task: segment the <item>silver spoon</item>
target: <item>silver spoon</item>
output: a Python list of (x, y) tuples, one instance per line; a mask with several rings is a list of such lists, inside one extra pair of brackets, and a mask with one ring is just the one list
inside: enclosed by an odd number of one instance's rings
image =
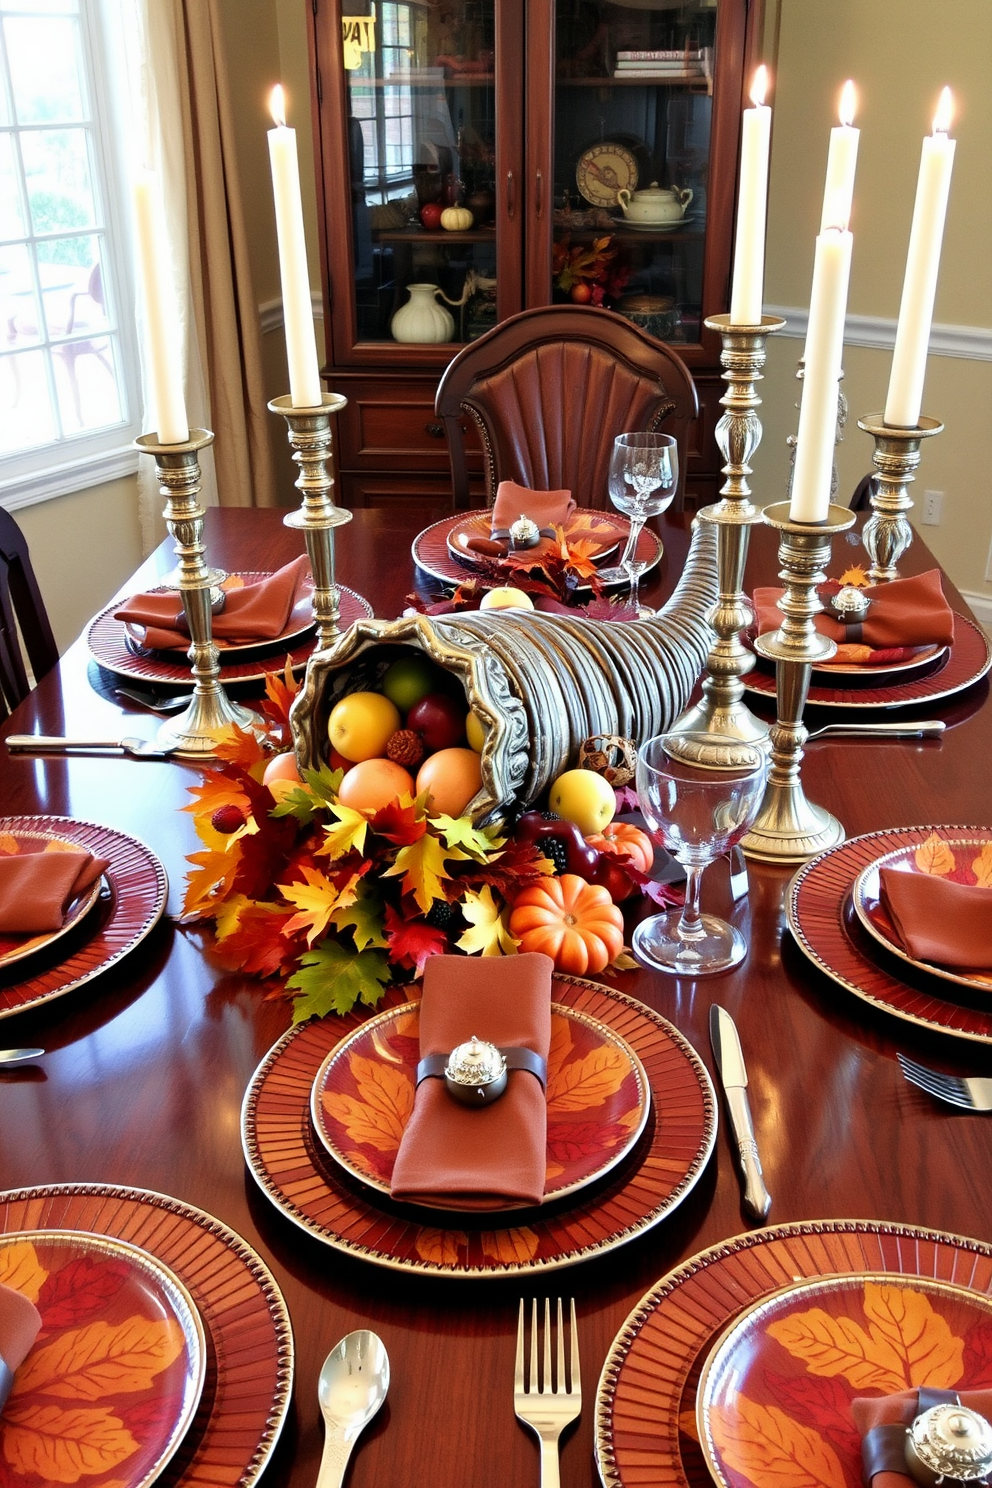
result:
[(340, 1488), (355, 1441), (381, 1407), (389, 1387), (390, 1373), (388, 1355), (379, 1337), (371, 1330), (361, 1329), (350, 1333), (338, 1343), (325, 1360), (318, 1382), (318, 1397), (325, 1424), (325, 1442), (316, 1488)]
[(120, 751), (134, 758), (166, 759), (171, 757), (179, 746), (164, 746), (156, 741), (147, 741), (137, 737), (126, 737), (118, 739), (79, 738), (28, 734), (30, 735), (9, 735), (4, 742), (11, 753), (47, 754), (65, 754), (80, 751)]
[(946, 725), (942, 720), (926, 720), (910, 723), (883, 722), (875, 723), (835, 723), (824, 726), (810, 733), (805, 742), (809, 743), (823, 736), (832, 735), (836, 736), (923, 737), (939, 736), (945, 731)]
[(22, 1064), (32, 1063), (45, 1054), (45, 1050), (40, 1048), (0, 1050), (0, 1068), (18, 1066)]

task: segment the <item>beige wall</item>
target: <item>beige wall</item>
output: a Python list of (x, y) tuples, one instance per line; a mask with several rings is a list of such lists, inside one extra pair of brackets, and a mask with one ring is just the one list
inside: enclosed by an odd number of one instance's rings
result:
[[(840, 86), (848, 75), (858, 84), (861, 137), (852, 227), (855, 237), (849, 308), (852, 314), (896, 319), (922, 139), (943, 84), (955, 90), (956, 116), (952, 132), (958, 140), (934, 317), (939, 324), (992, 328), (992, 181), (992, 3), (981, 0), (829, 0), (771, 0), (766, 11), (766, 53), (775, 70), (774, 133), (769, 201), (766, 303), (787, 306), (807, 306), (828, 138)], [(915, 490), (938, 489), (946, 493), (941, 526), (922, 528), (924, 538), (960, 588), (992, 598), (992, 582), (985, 577), (992, 540), (992, 495), (987, 477), (989, 428), (992, 423), (992, 362), (930, 355), (922, 411), (943, 420), (946, 432), (926, 444)], [(788, 470), (785, 437), (796, 429), (794, 374), (800, 344), (781, 336), (770, 341), (762, 414), (765, 441), (756, 459), (755, 487), (762, 500), (780, 499)], [(848, 492), (871, 466), (872, 441), (856, 427), (858, 417), (883, 407), (891, 358), (888, 351), (849, 346), (845, 354), (845, 390), (851, 407), (846, 439), (837, 457), (842, 491)]]

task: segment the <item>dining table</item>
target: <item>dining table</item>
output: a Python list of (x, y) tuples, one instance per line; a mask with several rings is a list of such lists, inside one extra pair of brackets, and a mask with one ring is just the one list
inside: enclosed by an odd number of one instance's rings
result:
[[(539, 1482), (537, 1442), (514, 1417), (513, 1376), (519, 1299), (575, 1297), (582, 1364), (582, 1417), (561, 1443), (561, 1475), (566, 1488), (589, 1488), (600, 1481), (594, 1455), (597, 1385), (611, 1344), (639, 1300), (662, 1276), (697, 1253), (755, 1228), (743, 1210), (738, 1165), (721, 1098), (716, 1142), (696, 1181), (660, 1223), (572, 1266), (532, 1277), (498, 1272), (481, 1280), (395, 1270), (327, 1245), (278, 1212), (246, 1166), (239, 1129), (243, 1096), (260, 1061), (291, 1025), (292, 1009), (277, 980), (224, 971), (212, 957), (210, 931), (180, 919), (188, 855), (197, 850), (188, 794), (212, 765), (104, 754), (16, 757), (0, 744), (0, 816), (49, 815), (98, 823), (146, 842), (166, 868), (169, 884), (166, 913), (140, 946), (77, 991), (1, 1021), (0, 1043), (45, 1048), (37, 1064), (0, 1072), (0, 1190), (86, 1183), (147, 1189), (207, 1212), (242, 1237), (270, 1267), (292, 1322), (295, 1381), (288, 1416), (259, 1480), (264, 1484), (313, 1488), (324, 1442), (316, 1386), (325, 1355), (345, 1333), (368, 1326), (382, 1338), (392, 1366), (388, 1398), (356, 1447), (347, 1479), (352, 1488), (519, 1488)], [(709, 1007), (719, 1002), (737, 1022), (747, 1066), (756, 1140), (772, 1202), (768, 1226), (831, 1220), (875, 1220), (992, 1241), (992, 1117), (943, 1105), (904, 1079), (898, 1051), (958, 1074), (992, 1074), (992, 1043), (951, 1036), (857, 998), (803, 955), (787, 925), (786, 905), (795, 866), (749, 861), (747, 894), (733, 899), (728, 864), (721, 860), (703, 878), (703, 907), (733, 919), (748, 939), (745, 962), (725, 975), (687, 980), (637, 968), (602, 979), (670, 1021), (716, 1077), (708, 1030)], [(992, 828), (992, 712), (987, 678), (951, 696), (870, 717), (944, 719), (940, 738), (827, 738), (808, 744), (802, 767), (806, 795), (836, 815), (849, 837), (884, 829), (951, 824)], [(93, 660), (83, 635), (0, 728), (0, 733), (152, 738), (160, 719), (114, 692), (120, 680)], [(414, 588), (432, 592), (411, 561), (411, 543), (424, 524), (425, 511), (400, 504), (356, 512), (336, 534), (337, 577), (389, 619), (402, 613)], [(284, 526), (280, 510), (220, 508), (206, 514), (207, 559), (232, 573), (274, 569), (302, 552), (302, 533)], [(671, 511), (658, 521), (664, 556), (641, 586), (645, 602), (658, 605), (676, 583), (689, 545), (692, 513)], [(747, 586), (775, 581), (776, 534), (759, 525), (752, 533)], [(175, 563), (166, 540), (121, 589), (123, 595), (157, 584)], [(866, 559), (855, 529), (836, 542), (831, 573)], [(936, 563), (918, 535), (900, 563), (904, 573), (922, 572)], [(680, 1482), (675, 1469), (646, 1469), (629, 1482)], [(811, 728), (847, 715), (821, 706), (806, 715)], [(770, 719), (774, 700), (750, 695), (755, 711)], [(945, 575), (945, 593), (963, 615), (968, 608)], [(245, 683), (233, 691), (250, 704), (260, 689)]]

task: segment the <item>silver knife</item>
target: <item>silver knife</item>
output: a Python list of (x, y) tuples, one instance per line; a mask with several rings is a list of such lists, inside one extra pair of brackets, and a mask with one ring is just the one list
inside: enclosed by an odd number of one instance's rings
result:
[(45, 1054), (45, 1050), (40, 1048), (0, 1050), (0, 1068), (17, 1066), (26, 1063), (32, 1063)]
[(719, 1005), (713, 1004), (710, 1010), (710, 1035), (712, 1047), (723, 1086), (732, 1127), (739, 1154), (739, 1162), (744, 1181), (744, 1206), (747, 1212), (760, 1222), (767, 1218), (772, 1201), (764, 1182), (747, 1093), (748, 1079), (737, 1028), (731, 1016)]

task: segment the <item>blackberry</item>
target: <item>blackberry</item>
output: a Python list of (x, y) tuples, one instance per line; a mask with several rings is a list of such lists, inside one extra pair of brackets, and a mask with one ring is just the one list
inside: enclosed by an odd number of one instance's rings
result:
[(540, 813), (542, 820), (551, 821), (557, 821), (562, 820), (559, 814), (551, 810), (547, 810)]
[(556, 874), (561, 875), (567, 871), (568, 851), (567, 843), (563, 838), (553, 837), (543, 837), (535, 845), (543, 856), (551, 860), (555, 867)]
[(459, 910), (456, 906), (443, 899), (434, 899), (430, 910), (425, 917), (426, 923), (431, 926), (446, 931), (454, 927), (459, 918)]

